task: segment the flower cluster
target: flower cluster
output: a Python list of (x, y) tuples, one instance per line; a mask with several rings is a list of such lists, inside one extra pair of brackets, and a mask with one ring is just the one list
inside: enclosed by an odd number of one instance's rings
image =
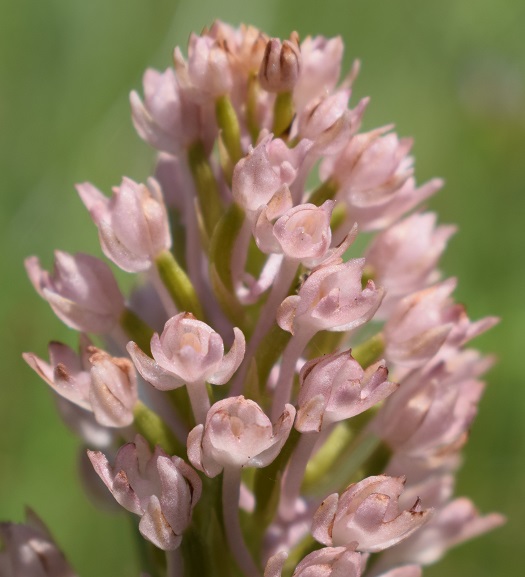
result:
[[(166, 551), (167, 564), (150, 552), (142, 569), (152, 575), (220, 575), (322, 577), (418, 577), (423, 565), (437, 561), (451, 546), (503, 523), (500, 514), (481, 516), (467, 498), (453, 498), (454, 475), (484, 386), (480, 378), (492, 362), (467, 346), (470, 340), (497, 322), (491, 317), (474, 323), (452, 298), (456, 279), (442, 279), (437, 264), (455, 227), (438, 225), (436, 216), (421, 204), (442, 186), (438, 179), (416, 186), (410, 139), (397, 137), (390, 126), (359, 133), (368, 98), (348, 107), (359, 63), (340, 81), (343, 46), (341, 38), (271, 39), (253, 27), (234, 28), (217, 21), (208, 30), (190, 37), (187, 59), (177, 47), (172, 69), (145, 72), (143, 95), (131, 93), (132, 121), (140, 137), (157, 151), (156, 173), (144, 185), (125, 177), (109, 198), (89, 182), (76, 187), (97, 228), (103, 254), (124, 271), (142, 275), (141, 285), (125, 299), (108, 264), (90, 255), (57, 252), (53, 273), (42, 269), (36, 256), (26, 260), (28, 274), (37, 291), (66, 325), (81, 333), (79, 352), (55, 341), (49, 345), (49, 363), (28, 352), (23, 357), (54, 391), (62, 417), (81, 438), (93, 469), (83, 468), (84, 483), (99, 500), (112, 496), (123, 509), (139, 517), (138, 530), (149, 546)], [(0, 568), (7, 577), (54, 577), (74, 575), (40, 521), (37, 527), (1, 524)], [(369, 240), (363, 256), (355, 255), (354, 240)], [(94, 346), (88, 333), (97, 337), (112, 354)]]

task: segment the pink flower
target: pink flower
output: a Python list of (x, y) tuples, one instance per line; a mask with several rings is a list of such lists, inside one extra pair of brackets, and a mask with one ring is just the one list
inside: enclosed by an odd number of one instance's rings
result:
[(227, 52), (222, 43), (208, 36), (199, 36), (192, 34), (190, 38), (188, 50), (188, 74), (191, 81), (195, 88), (199, 90), (201, 94), (208, 94), (213, 98), (230, 93), (233, 83), (231, 68)]
[(300, 47), (302, 62), (301, 72), (294, 89), (294, 102), (300, 111), (305, 104), (324, 93), (330, 93), (336, 86), (339, 78), (343, 53), (343, 43), (340, 37), (328, 39), (320, 36), (305, 38)]
[(505, 518), (500, 514), (492, 513), (482, 517), (468, 498), (457, 498), (438, 510), (426, 526), (398, 546), (385, 553), (385, 559), (381, 562), (386, 566), (396, 564), (400, 562), (414, 562), (423, 565), (428, 565), (436, 562), (451, 548), (465, 541), (480, 535), (500, 526), (505, 522)]
[(104, 254), (122, 269), (128, 272), (138, 272), (148, 270), (160, 254), (171, 247), (171, 236), (169, 228), (168, 218), (161, 191), (157, 182), (153, 178), (148, 179), (148, 185), (139, 184), (128, 178), (124, 178), (121, 185), (113, 189), (114, 195), (110, 200), (89, 182), (77, 186), (78, 192), (91, 215), (99, 231), (99, 237)]
[(298, 410), (295, 428), (302, 433), (318, 431), (329, 424), (350, 418), (363, 412), (387, 397), (400, 386), (387, 380), (388, 370), (378, 362), (364, 371), (359, 364), (351, 355), (351, 351), (339, 353), (335, 353), (307, 362), (300, 371), (300, 389), (298, 397)]
[(282, 253), (289, 259), (299, 261), (310, 268), (321, 262), (327, 254), (330, 247), (332, 236), (330, 226), (330, 219), (335, 201), (328, 200), (320, 207), (310, 204), (304, 204), (290, 208), (272, 224), (272, 213), (267, 206), (263, 206), (257, 218), (254, 232), (256, 243), (264, 253)]
[(144, 537), (163, 550), (174, 550), (181, 544), (182, 534), (191, 522), (191, 512), (201, 495), (201, 482), (196, 472), (181, 459), (175, 456), (169, 457), (159, 446), (152, 454), (147, 442), (138, 434), (134, 443), (129, 443), (120, 448), (116, 456), (114, 467), (110, 465), (103, 453), (88, 451), (88, 455), (97, 473), (120, 505), (129, 511), (140, 516), (139, 530)]
[(386, 342), (386, 359), (410, 368), (421, 366), (437, 352), (454, 326), (454, 320), (450, 315), (452, 303), (449, 297), (456, 286), (456, 279), (449, 279), (443, 282), (405, 297), (395, 308), (384, 327), (384, 331)]
[(415, 455), (430, 457), (434, 453), (439, 452), (462, 443), (470, 425), (477, 412), (477, 406), (485, 385), (474, 378), (480, 366), (477, 362), (470, 364), (466, 358), (463, 369), (459, 363), (450, 366), (451, 372), (448, 374), (446, 365), (440, 363), (428, 370), (416, 371), (408, 375), (399, 391), (388, 400), (379, 412), (373, 425), (376, 432), (392, 447), (398, 452), (405, 452)]
[(189, 460), (198, 469), (204, 472), (210, 477), (214, 477), (220, 473), (224, 467), (240, 468), (245, 467), (266, 467), (276, 458), (289, 435), (295, 415), (294, 406), (286, 405), (285, 410), (274, 427), (259, 406), (253, 401), (240, 396), (225, 399), (214, 404), (209, 411), (204, 425), (198, 425), (189, 433), (187, 443)]
[(323, 178), (329, 174), (341, 185), (341, 195), (348, 199), (352, 206), (366, 206), (374, 204), (388, 196), (401, 187), (413, 173), (412, 158), (407, 156), (412, 146), (412, 139), (399, 139), (395, 133), (384, 134), (392, 127), (388, 126), (370, 132), (353, 136), (346, 147), (336, 159), (329, 159), (324, 165), (322, 171)]
[(38, 257), (29, 257), (25, 262), (27, 273), (36, 290), (50, 305), (57, 316), (69, 327), (84, 332), (109, 333), (118, 322), (124, 310), (124, 300), (112, 273), (108, 266), (98, 259), (89, 255), (79, 253), (74, 256), (61, 251), (55, 251), (55, 269), (52, 274), (41, 269)]
[(409, 510), (399, 511), (398, 502), (406, 479), (381, 475), (367, 478), (358, 483), (350, 485), (340, 496), (336, 493), (331, 495), (324, 500), (314, 516), (312, 527), (312, 534), (317, 541), (329, 546), (347, 546), (353, 542), (357, 542), (356, 548), (361, 551), (370, 552), (381, 551), (398, 543), (408, 537), (428, 521), (431, 510), (423, 510), (418, 500)]
[(380, 318), (387, 318), (393, 307), (400, 299), (429, 285), (436, 281), (439, 274), (436, 268), (439, 259), (446, 246), (448, 240), (457, 228), (453, 226), (442, 226), (436, 227), (436, 213), (416, 213), (406, 218), (375, 237), (365, 253), (366, 262), (372, 273), (375, 280), (385, 288), (386, 294), (378, 314)]
[(272, 139), (270, 135), (262, 139), (255, 148), (251, 149), (248, 155), (242, 159), (236, 164), (233, 175), (232, 192), (234, 200), (247, 211), (252, 212), (267, 204), (282, 187), (293, 183), (304, 160), (307, 152), (311, 145), (308, 141), (302, 141), (291, 150), (281, 139)]
[(212, 384), (221, 385), (227, 382), (238, 368), (244, 357), (245, 347), (244, 335), (238, 328), (234, 328), (235, 339), (230, 351), (225, 355), (222, 337), (204, 322), (198, 320), (190, 313), (180, 313), (167, 321), (160, 337), (156, 332), (151, 341), (151, 348), (154, 361), (142, 352), (134, 342), (129, 343), (127, 348), (139, 372), (144, 379), (160, 390), (170, 390), (186, 384), (200, 383), (205, 381)]
[(322, 266), (314, 270), (308, 277), (300, 289), (298, 295), (289, 296), (283, 302), (277, 314), (277, 322), (281, 328), (293, 334), (301, 328), (308, 327), (309, 330), (350, 331), (370, 320), (380, 305), (383, 293), (382, 288), (377, 288), (373, 282), (369, 280), (364, 290), (361, 285), (362, 271), (365, 263), (364, 259), (354, 259), (347, 262)]
[(68, 346), (53, 341), (49, 346), (50, 364), (46, 363), (35, 355), (26, 352), (23, 356), (26, 361), (51, 387), (60, 396), (81, 408), (94, 413), (95, 420), (101, 425), (109, 427), (125, 427), (133, 422), (133, 410), (138, 398), (135, 372), (132, 363), (126, 358), (116, 358), (93, 346), (85, 336), (81, 341), (80, 354), (76, 355)]
[[(197, 138), (199, 110), (194, 104), (185, 102), (173, 70), (169, 69), (162, 73), (149, 68), (144, 75), (143, 81), (145, 97), (143, 103), (136, 91), (131, 92), (130, 99), (133, 123), (140, 137), (156, 149), (172, 153), (176, 153)], [(187, 128), (192, 126), (193, 130), (180, 130), (183, 126)], [(193, 120), (188, 123), (188, 113)]]

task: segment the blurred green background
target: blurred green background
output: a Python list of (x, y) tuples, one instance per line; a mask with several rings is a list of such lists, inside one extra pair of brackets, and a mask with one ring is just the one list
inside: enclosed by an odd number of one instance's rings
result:
[(106, 190), (125, 174), (140, 181), (152, 168), (153, 153), (135, 136), (129, 117), (128, 92), (141, 87), (141, 75), (146, 66), (167, 67), (175, 44), (184, 45), (191, 31), (197, 31), (217, 17), (232, 23), (251, 22), (272, 35), (287, 36), (292, 29), (306, 34), (342, 35), (346, 45), (346, 66), (357, 56), (364, 64), (353, 97), (371, 95), (365, 129), (394, 121), (401, 136), (415, 136), (416, 174), (420, 183), (435, 175), (445, 177), (447, 186), (430, 205), (440, 212), (440, 221), (459, 223), (460, 231), (451, 242), (443, 266), (447, 274), (460, 276), (457, 299), (467, 303), (471, 318), (497, 313), (504, 321), (476, 344), (496, 353), (501, 361), (488, 377), (489, 385), (471, 436), (457, 490), (472, 497), (482, 511), (499, 510), (509, 517), (507, 526), (451, 552), (443, 562), (425, 571), (427, 576), (515, 576), (519, 558), (523, 559), (525, 500), (525, 385), (522, 369), (525, 280), (524, 256), (525, 162), (525, 3), (521, 0), (444, 0), (429, 3), (418, 0), (268, 0), (264, 2), (145, 0), (2, 0), (0, 11), (0, 135), (2, 267), (0, 309), (2, 377), (0, 404), (0, 518), (21, 521), (26, 503), (44, 518), (82, 577), (138, 576), (129, 527), (123, 516), (108, 516), (93, 509), (82, 493), (76, 471), (76, 442), (57, 418), (49, 391), (19, 358), (23, 350), (46, 356), (47, 342), (53, 338), (74, 344), (73, 333), (63, 327), (31, 289), (23, 271), (22, 258), (37, 253), (50, 266), (52, 248), (100, 254), (94, 229), (72, 186), (87, 179)]

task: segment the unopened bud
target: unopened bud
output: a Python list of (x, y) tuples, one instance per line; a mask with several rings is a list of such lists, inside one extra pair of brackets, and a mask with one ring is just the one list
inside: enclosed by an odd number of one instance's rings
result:
[(278, 93), (292, 91), (299, 77), (301, 66), (301, 56), (295, 34), (291, 40), (286, 40), (281, 43), (280, 39), (273, 38), (268, 41), (261, 66), (259, 70), (259, 80), (262, 87), (265, 91)]

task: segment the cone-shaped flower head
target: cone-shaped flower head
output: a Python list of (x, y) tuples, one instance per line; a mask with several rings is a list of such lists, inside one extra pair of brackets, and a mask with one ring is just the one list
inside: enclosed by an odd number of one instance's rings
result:
[(381, 475), (369, 477), (358, 483), (350, 485), (340, 496), (336, 493), (327, 497), (314, 515), (312, 527), (312, 534), (317, 541), (329, 546), (347, 546), (352, 542), (357, 542), (357, 549), (366, 552), (378, 552), (394, 545), (406, 538), (428, 521), (431, 510), (422, 510), (418, 499), (411, 509), (400, 512), (398, 502), (405, 483), (405, 479)]
[(159, 447), (152, 453), (147, 443), (141, 436), (137, 435), (134, 443), (129, 443), (120, 448), (116, 456), (114, 466), (110, 465), (103, 453), (88, 451), (88, 455), (97, 473), (120, 505), (129, 511), (140, 516), (139, 530), (144, 537), (163, 550), (174, 550), (180, 545), (183, 533), (190, 523), (192, 510), (201, 496), (201, 482), (196, 472), (181, 459), (175, 456), (170, 457)]
[(27, 273), (36, 290), (50, 305), (57, 316), (69, 327), (83, 332), (104, 333), (110, 332), (119, 320), (124, 309), (124, 299), (109, 267), (102, 261), (92, 256), (80, 253), (73, 255), (56, 250), (54, 272), (50, 274), (41, 268), (37, 257), (29, 257), (25, 262)]
[(244, 358), (245, 348), (245, 339), (243, 333), (238, 328), (234, 328), (235, 340), (229, 352), (224, 355), (224, 344), (221, 336), (205, 323), (196, 319), (191, 313), (180, 313), (167, 321), (160, 337), (156, 332), (151, 340), (151, 349), (154, 361), (140, 350), (134, 342), (129, 343), (127, 348), (139, 372), (144, 379), (160, 390), (170, 390), (186, 384), (206, 382), (218, 385), (226, 383), (237, 369)]
[(289, 435), (295, 415), (295, 408), (291, 405), (286, 405), (285, 410), (274, 427), (258, 404), (242, 396), (226, 398), (214, 404), (208, 412), (205, 424), (196, 426), (188, 436), (187, 444), (189, 461), (198, 469), (204, 472), (210, 477), (215, 477), (226, 467), (238, 468), (247, 467), (263, 468), (267, 466), (276, 458)]
[(387, 380), (388, 370), (379, 362), (364, 370), (348, 351), (338, 354), (334, 353), (306, 362), (300, 373), (300, 391), (298, 397), (298, 409), (295, 428), (302, 433), (320, 431), (323, 426), (355, 416), (365, 411), (388, 396), (397, 389), (398, 385)]
[(292, 34), (290, 41), (285, 39), (282, 43), (278, 38), (273, 38), (269, 40), (266, 46), (262, 62), (259, 71), (259, 81), (262, 88), (267, 91), (276, 93), (292, 91), (297, 81), (301, 71), (301, 55), (297, 40), (297, 34)]
[(320, 207), (310, 204), (299, 205), (289, 209), (272, 224), (273, 214), (269, 205), (263, 206), (256, 221), (254, 233), (256, 242), (260, 249), (266, 253), (283, 253), (287, 258), (298, 261), (311, 268), (320, 263), (329, 251), (332, 236), (330, 226), (330, 219), (335, 201), (328, 200)]
[(171, 247), (171, 238), (167, 214), (159, 185), (154, 179), (150, 178), (147, 185), (139, 184), (128, 178), (124, 178), (120, 186), (113, 189), (114, 195), (110, 200), (90, 183), (84, 183), (77, 186), (77, 190), (99, 231), (99, 237), (104, 254), (122, 269), (128, 272), (138, 272), (148, 270), (160, 254)]
[(348, 331), (356, 328), (371, 319), (381, 302), (383, 292), (381, 288), (376, 288), (374, 281), (369, 281), (363, 290), (361, 280), (365, 259), (353, 259), (344, 263), (332, 264), (318, 267), (307, 278), (300, 289), (298, 294), (287, 297), (283, 302), (277, 313), (277, 322), (281, 328), (293, 334), (301, 328), (305, 327), (311, 330)]
[(50, 343), (49, 348), (50, 364), (45, 362), (32, 353), (24, 353), (24, 360), (44, 379), (57, 394), (85, 410), (93, 412), (96, 420), (100, 425), (111, 427), (124, 427), (133, 423), (133, 409), (138, 397), (135, 371), (129, 359), (113, 357), (92, 345), (87, 337), (81, 336), (80, 351), (78, 355), (66, 345), (55, 342)]
[(34, 512), (27, 510), (26, 515), (28, 524), (0, 523), (0, 573), (2, 577), (76, 577), (76, 573), (71, 568), (63, 554), (58, 548), (47, 528)]

